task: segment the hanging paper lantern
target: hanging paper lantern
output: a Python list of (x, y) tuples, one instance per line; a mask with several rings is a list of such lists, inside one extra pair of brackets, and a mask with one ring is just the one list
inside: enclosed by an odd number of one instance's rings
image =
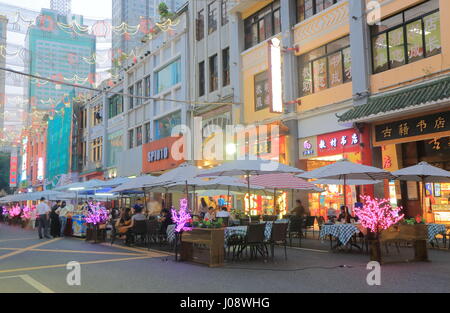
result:
[(104, 21), (98, 21), (92, 26), (91, 33), (96, 36), (98, 37), (105, 38), (110, 32), (110, 25), (103, 20)]

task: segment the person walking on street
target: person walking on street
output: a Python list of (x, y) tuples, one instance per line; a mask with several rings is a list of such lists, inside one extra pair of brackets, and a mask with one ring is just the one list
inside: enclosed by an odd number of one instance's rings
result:
[(50, 235), (54, 238), (59, 237), (60, 233), (60, 225), (59, 218), (57, 210), (59, 209), (61, 205), (61, 201), (58, 200), (55, 205), (52, 206), (50, 214), (49, 213), (50, 219)]
[[(39, 217), (39, 225), (38, 230), (40, 240), (41, 238), (42, 240), (43, 236), (48, 239), (52, 239), (49, 235), (49, 215), (51, 210), (49, 206), (46, 202), (46, 201), (45, 197), (42, 197), (39, 204), (38, 204), (36, 208), (37, 210), (37, 214)], [(42, 233), (42, 228), (44, 231), (43, 235)]]
[(68, 215), (71, 213), (70, 209), (71, 208), (67, 207), (66, 201), (63, 201), (60, 208), (57, 209), (56, 212), (59, 216), (60, 226), (60, 237), (64, 237), (64, 233), (66, 228)]

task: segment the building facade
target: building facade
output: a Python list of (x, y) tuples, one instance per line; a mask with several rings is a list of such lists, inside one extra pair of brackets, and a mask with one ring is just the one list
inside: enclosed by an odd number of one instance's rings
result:
[[(233, 103), (240, 97), (232, 87), (230, 50), (231, 38), (231, 25), (229, 13), (230, 0), (214, 0), (212, 1), (190, 1), (189, 22), (191, 26), (190, 39), (190, 57), (191, 79), (190, 91), (193, 109), (191, 119), (198, 121), (192, 124), (192, 131), (201, 135), (201, 139), (191, 144), (195, 146), (201, 146), (203, 150), (198, 153), (196, 161), (200, 167), (210, 167), (216, 165), (226, 158), (226, 142), (221, 148), (224, 152), (221, 156), (209, 153), (208, 143), (214, 142), (215, 132), (220, 129), (225, 133), (227, 125), (233, 125)], [(197, 132), (196, 128), (202, 128)]]
[(171, 137), (173, 128), (189, 124), (189, 104), (183, 101), (189, 98), (189, 81), (188, 10), (186, 6), (179, 10), (170, 31), (157, 31), (152, 38), (137, 48), (138, 58), (129, 58), (125, 63), (118, 80), (111, 84), (102, 84), (101, 88), (103, 92), (94, 96), (83, 104), (81, 112), (81, 159), (83, 163), (81, 177), (85, 180), (102, 177), (108, 179), (120, 176), (124, 177), (137, 176), (146, 173), (158, 174), (177, 166), (184, 160), (174, 160), (169, 152), (172, 146), (177, 140)]
[[(364, 125), (370, 130), (375, 165), (393, 171), (424, 161), (446, 170), (450, 169), (448, 149), (450, 145), (448, 138), (450, 129), (448, 123), (450, 106), (449, 83), (450, 79), (449, 38), (443, 34), (449, 25), (450, 2), (439, 0), (381, 2), (381, 21), (379, 25), (367, 26), (370, 53), (367, 57), (370, 65), (365, 68), (368, 93), (350, 110), (341, 115), (338, 121), (342, 124)], [(392, 202), (402, 205), (407, 216), (414, 217), (418, 215), (424, 216), (429, 222), (450, 223), (450, 207), (448, 203), (450, 185), (428, 183), (423, 186), (416, 182), (391, 182), (383, 187), (386, 197), (390, 197)], [(425, 187), (425, 198), (422, 192)]]
[[(6, 96), (5, 91), (6, 81), (5, 79), (6, 75), (5, 71), (0, 71), (0, 142), (3, 142), (4, 138), (5, 114)], [(0, 45), (1, 49), (0, 56), (0, 67), (5, 67), (6, 59), (6, 55), (5, 51), (6, 47), (7, 31), (7, 25), (8, 21), (6, 17), (0, 15)]]
[(150, 29), (155, 26), (155, 22), (160, 22), (158, 8), (161, 2), (166, 3), (170, 11), (174, 12), (181, 7), (185, 0), (171, 0), (167, 1), (157, 0), (112, 0), (112, 25), (118, 30), (113, 32), (112, 37), (112, 52), (113, 50), (112, 67), (116, 71), (120, 69), (120, 60), (122, 55), (136, 55), (136, 48), (140, 46), (145, 38), (149, 33)]

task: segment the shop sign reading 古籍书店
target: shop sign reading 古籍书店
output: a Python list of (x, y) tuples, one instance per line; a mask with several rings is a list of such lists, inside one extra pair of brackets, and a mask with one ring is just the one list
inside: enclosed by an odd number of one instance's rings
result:
[(438, 113), (423, 116), (376, 125), (374, 126), (375, 140), (378, 143), (385, 143), (392, 140), (400, 140), (404, 138), (408, 138), (408, 141), (414, 141), (413, 137), (423, 136), (426, 137), (440, 137), (436, 134), (447, 131), (450, 131), (450, 111)]

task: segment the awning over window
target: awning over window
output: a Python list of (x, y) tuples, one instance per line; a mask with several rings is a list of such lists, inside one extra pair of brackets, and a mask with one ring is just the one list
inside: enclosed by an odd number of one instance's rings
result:
[(385, 93), (382, 95), (371, 96), (366, 105), (357, 106), (338, 117), (340, 122), (355, 122), (364, 121), (365, 119), (374, 118), (378, 116), (384, 116), (388, 114), (400, 112), (408, 108), (418, 107), (437, 102), (446, 99), (450, 99), (450, 76), (442, 78), (418, 85), (401, 89), (397, 91)]

